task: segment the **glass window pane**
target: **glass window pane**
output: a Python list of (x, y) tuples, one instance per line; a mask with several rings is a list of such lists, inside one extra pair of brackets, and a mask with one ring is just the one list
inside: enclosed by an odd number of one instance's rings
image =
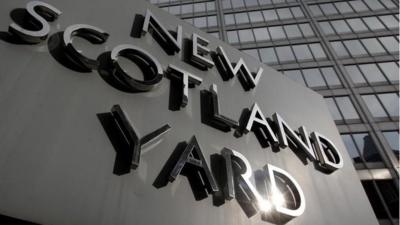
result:
[(393, 36), (390, 36), (386, 37), (380, 37), (379, 39), (382, 43), (386, 49), (387, 51), (395, 53), (399, 51), (399, 43)]
[(360, 155), (354, 142), (352, 138), (351, 139), (351, 135), (345, 134), (346, 135), (341, 135), (341, 137), (351, 158), (353, 159), (353, 162), (358, 163), (362, 162), (361, 159)]
[(395, 8), (399, 7), (395, 5), (392, 0), (381, 0), (379, 1), (389, 9), (394, 8)]
[(232, 8), (231, 1), (229, 0), (222, 0), (223, 9), (231, 9)]
[(385, 82), (387, 81), (376, 65), (377, 64), (363, 64), (359, 65), (361, 70), (368, 81), (369, 83), (380, 82)]
[(300, 7), (291, 7), (290, 9), (292, 12), (295, 18), (300, 18), (304, 17), (304, 15)]
[(321, 68), (322, 74), (324, 75), (326, 82), (327, 82), (329, 87), (340, 86), (341, 86), (341, 83), (336, 72), (335, 71), (332, 67), (323, 67), (325, 68)]
[(314, 43), (316, 44), (309, 44), (309, 46), (313, 54), (316, 59), (325, 59), (326, 57), (326, 55), (323, 49), (322, 50), (322, 46), (318, 43)]
[(329, 22), (319, 22), (319, 24), (325, 34), (328, 35), (335, 34), (335, 32)]
[(182, 14), (193, 13), (193, 4), (184, 4), (186, 5), (182, 5)]
[(389, 211), (393, 218), (399, 218), (399, 194), (398, 190), (394, 184), (394, 181), (390, 180), (376, 180), (376, 182), (385, 202), (388, 207)]
[(295, 61), (295, 58), (291, 49), (290, 46), (283, 46), (281, 47), (276, 47), (276, 51), (280, 62), (286, 62)]
[(338, 14), (338, 12), (334, 6), (334, 5), (330, 3), (325, 3), (327, 4), (321, 4), (320, 6), (325, 15), (329, 15)]
[(276, 10), (264, 10), (263, 13), (264, 17), (266, 21), (273, 21), (278, 20), (278, 17), (275, 11)]
[(195, 4), (194, 5), (194, 12), (205, 12), (206, 10), (206, 8), (205, 3), (197, 3)]
[(249, 12), (250, 20), (253, 23), (259, 22), (263, 22), (264, 20), (264, 19), (261, 12), (259, 11), (252, 11), (254, 12)]
[(290, 11), (289, 8), (278, 8), (277, 11), (278, 14), (280, 19), (282, 20), (285, 19), (289, 19), (293, 18), (293, 16)]
[(217, 24), (217, 20), (216, 16), (209, 16), (208, 18), (207, 16), (208, 23), (208, 27), (213, 27), (219, 25)]
[(208, 12), (215, 11), (216, 7), (215, 9), (215, 2), (208, 2), (206, 3), (207, 9)]
[(386, 54), (386, 52), (384, 48), (382, 46), (378, 41), (377, 39), (373, 38), (370, 38), (366, 39), (361, 39), (361, 41), (367, 49), (369, 53), (373, 55), (380, 54)]
[(285, 33), (284, 32), (281, 26), (273, 26), (275, 27), (270, 27), (268, 28), (270, 33), (271, 39), (273, 40), (286, 39)]
[(373, 181), (362, 181), (362, 184), (370, 202), (373, 209), (376, 217), (379, 219), (388, 219), (388, 216), (386, 212), (378, 194), (373, 183)]
[(387, 62), (385, 63), (379, 63), (379, 66), (382, 70), (388, 79), (392, 81), (399, 81), (399, 68), (395, 62)]
[(307, 37), (315, 36), (315, 34), (310, 25), (308, 24), (299, 24), (300, 28), (301, 29), (304, 36)]
[(339, 11), (341, 14), (350, 13), (354, 12), (347, 2), (338, 2), (334, 3), (336, 7)]
[(340, 57), (349, 57), (349, 55), (342, 42), (338, 41), (334, 41), (336, 42), (331, 42), (331, 44), (336, 54)]
[(359, 41), (360, 40), (347, 40), (349, 41), (344, 41), (344, 43), (350, 53), (353, 57), (359, 56), (363, 56), (368, 55), (368, 54), (364, 48)]
[(240, 40), (241, 43), (252, 42), (254, 42), (254, 37), (251, 29), (247, 29), (245, 30), (240, 30), (238, 31)]
[(399, 148), (399, 132), (395, 131), (384, 131), (386, 132), (382, 132), (386, 140), (397, 157), (398, 157), (400, 149)]
[(325, 98), (325, 103), (326, 101), (329, 110), (334, 120), (343, 120), (343, 119), (333, 99), (334, 98)]
[(236, 23), (238, 24), (249, 23), (249, 19), (247, 13), (238, 13), (236, 14), (235, 15)]
[(383, 5), (380, 4), (379, 1), (375, 0), (364, 0), (364, 1), (368, 6), (370, 9), (375, 10), (384, 9)]
[(323, 79), (321, 74), (319, 70), (315, 68), (311, 69), (304, 69), (303, 72), (305, 79), (309, 87), (326, 87), (325, 81)]
[(362, 21), (362, 20), (358, 18), (353, 18), (355, 19), (348, 19), (347, 21), (350, 26), (351, 27), (353, 31), (358, 32), (368, 31), (368, 29)]
[(352, 135), (359, 150), (363, 159), (367, 162), (377, 162), (381, 161), (381, 158), (371, 137), (368, 133), (362, 133), (358, 134), (354, 134)]
[(305, 82), (303, 78), (300, 70), (287, 70), (289, 71), (284, 71), (284, 74), (290, 78), (292, 80), (303, 85), (304, 86), (306, 86)]
[(366, 81), (364, 77), (361, 73), (357, 66), (353, 65), (349, 65), (351, 66), (345, 66), (346, 69), (352, 80), (355, 84), (365, 84), (366, 82)]
[(398, 29), (399, 25), (399, 21), (393, 16), (391, 15), (387, 15), (385, 16), (381, 16), (379, 17), (383, 22), (389, 29)]
[(274, 64), (278, 62), (277, 58), (275, 54), (275, 52), (273, 48), (262, 48), (264, 49), (260, 49), (260, 51), (261, 61), (265, 63), (269, 63)]
[(287, 25), (285, 26), (284, 27), (284, 28), (289, 39), (290, 38), (297, 38), (302, 37), (302, 35), (300, 31), (300, 30), (297, 25)]
[(358, 113), (356, 111), (349, 97), (336, 97), (335, 99), (341, 112), (342, 112), (344, 119), (348, 120), (349, 119), (359, 119)]
[(353, 7), (356, 12), (361, 12), (370, 10), (367, 7), (363, 2), (359, 1), (349, 1), (350, 5)]
[(311, 10), (313, 15), (316, 16), (320, 16), (324, 14), (322, 12), (318, 5), (311, 5), (310, 7), (309, 5), (310, 10)]
[(391, 93), (386, 93), (384, 94), (378, 94), (378, 97), (381, 101), (386, 110), (392, 118), (393, 117), (399, 117), (399, 98), (397, 94)]
[(237, 31), (227, 31), (228, 41), (230, 43), (238, 43), (239, 41), (237, 33)]
[(265, 5), (272, 4), (272, 1), (270, 0), (259, 0), (260, 5)]
[(225, 24), (227, 25), (231, 25), (235, 24), (235, 22), (233, 14), (226, 14), (225, 16), (224, 14)]
[(293, 50), (295, 54), (298, 61), (312, 60), (313, 58), (311, 53), (307, 45), (295, 45), (291, 47), (293, 47)]
[(244, 3), (243, 0), (231, 0), (232, 2), (232, 4), (233, 8), (237, 8), (244, 7)]
[(255, 37), (256, 41), (265, 41), (270, 39), (267, 28), (257, 28), (253, 30), (254, 32)]
[(199, 28), (203, 28), (207, 26), (206, 17), (197, 17), (199, 18), (194, 18), (194, 26), (198, 27)]
[(344, 20), (333, 20), (335, 21), (331, 21), (331, 23), (333, 27), (336, 31), (338, 33), (351, 33), (351, 31), (349, 27)]
[(362, 97), (366, 104), (369, 110), (374, 117), (387, 117), (387, 115), (379, 102), (375, 95), (362, 95)]
[(363, 18), (364, 21), (371, 30), (384, 30), (385, 28), (381, 22), (375, 17), (367, 17)]
[(257, 0), (245, 0), (246, 7), (257, 6), (258, 4)]

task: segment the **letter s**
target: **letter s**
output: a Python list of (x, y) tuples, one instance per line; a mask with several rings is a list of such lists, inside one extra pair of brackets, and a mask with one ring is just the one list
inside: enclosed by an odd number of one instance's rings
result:
[(56, 8), (46, 3), (38, 1), (32, 1), (27, 3), (26, 9), (31, 16), (41, 24), (40, 30), (28, 30), (13, 22), (9, 27), (9, 32), (15, 35), (24, 41), (28, 43), (35, 44), (39, 43), (46, 39), (50, 31), (50, 27), (47, 21), (55, 21), (62, 12)]

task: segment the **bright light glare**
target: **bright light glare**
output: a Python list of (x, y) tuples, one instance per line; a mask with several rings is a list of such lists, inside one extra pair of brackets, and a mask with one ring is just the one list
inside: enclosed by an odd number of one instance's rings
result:
[(267, 200), (263, 200), (258, 203), (259, 207), (260, 210), (264, 212), (269, 212), (272, 208), (272, 204)]
[(258, 205), (261, 212), (269, 212), (275, 208), (277, 207), (281, 207), (285, 206), (286, 201), (284, 196), (279, 190), (275, 189), (274, 188), (273, 193), (270, 197), (270, 199), (271, 201), (263, 199), (264, 200), (259, 201)]
[(273, 195), (272, 198), (272, 202), (275, 207), (281, 207), (285, 205), (285, 199), (283, 195), (279, 190), (275, 190)]

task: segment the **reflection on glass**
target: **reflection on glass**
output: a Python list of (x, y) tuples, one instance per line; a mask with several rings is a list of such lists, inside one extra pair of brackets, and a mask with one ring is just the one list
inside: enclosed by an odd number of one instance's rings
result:
[(399, 69), (398, 65), (394, 62), (388, 62), (384, 63), (379, 63), (379, 66), (382, 70), (388, 79), (392, 81), (399, 81)]
[(362, 156), (366, 162), (377, 162), (381, 161), (381, 158), (371, 137), (368, 133), (360, 133), (358, 134), (352, 134), (352, 135), (359, 150)]
[(356, 84), (362, 84), (366, 83), (366, 81), (360, 71), (357, 66), (353, 65), (348, 65), (350, 66), (345, 66), (346, 69), (353, 82)]
[(400, 149), (399, 144), (399, 132), (397, 131), (385, 131), (383, 132), (382, 132), (387, 142), (391, 148), (397, 158), (398, 160), (399, 158)]
[(282, 62), (286, 62), (295, 61), (295, 58), (291, 49), (290, 46), (284, 46), (280, 47), (276, 47), (276, 51), (278, 55), (279, 60), (282, 64)]
[(349, 55), (342, 42), (338, 41), (333, 41), (335, 42), (331, 42), (331, 44), (336, 54), (340, 57), (349, 57)]
[(312, 60), (313, 58), (311, 53), (307, 45), (293, 45), (293, 50), (296, 56), (297, 60), (302, 61), (308, 60)]
[(386, 93), (384, 94), (379, 94), (377, 95), (384, 107), (391, 117), (399, 117), (399, 98), (397, 94), (393, 93)]
[(382, 107), (379, 102), (375, 95), (363, 95), (362, 97), (366, 104), (369, 110), (374, 117), (387, 117), (387, 115)]
[(346, 135), (341, 135), (343, 141), (350, 156), (353, 160), (354, 163), (358, 163), (362, 162), (360, 155), (355, 144), (353, 140), (349, 134), (344, 134)]
[(360, 65), (361, 72), (362, 71), (369, 83), (380, 82), (386, 82), (386, 80), (382, 73), (380, 71), (376, 64), (364, 64)]
[(326, 101), (329, 110), (334, 120), (343, 120), (343, 119), (334, 101), (332, 97), (328, 97), (330, 98), (325, 98), (325, 103)]
[(368, 31), (368, 29), (362, 21), (362, 20), (358, 18), (353, 18), (355, 19), (348, 19), (347, 21), (354, 32), (359, 32)]
[(238, 36), (236, 31), (228, 31), (227, 34), (228, 38), (228, 42), (231, 43), (238, 43), (239, 41)]
[(257, 28), (253, 30), (254, 32), (255, 37), (256, 41), (265, 41), (270, 39), (267, 28)]
[(361, 39), (361, 41), (367, 49), (369, 53), (373, 55), (380, 54), (386, 54), (386, 52), (384, 48), (382, 46), (378, 41), (376, 38), (369, 38), (367, 39)]
[(350, 53), (353, 57), (359, 56), (363, 56), (367, 55), (367, 53), (364, 48), (358, 40), (350, 40), (348, 41), (344, 41), (344, 43)]
[(335, 97), (335, 99), (342, 114), (345, 120), (358, 119), (359, 119), (358, 113), (356, 111), (349, 97), (345, 96), (343, 97)]
[(393, 36), (390, 36), (386, 37), (380, 37), (379, 39), (382, 43), (388, 52), (390, 52), (394, 53), (399, 52), (399, 43)]
[(260, 54), (262, 62), (274, 64), (278, 62), (277, 58), (275, 54), (275, 52), (273, 48), (264, 48), (260, 49)]
[(285, 34), (282, 28), (283, 27), (277, 26), (273, 26), (275, 27), (269, 27), (268, 29), (270, 33), (270, 35), (273, 40), (284, 39), (286, 38)]
[(326, 85), (319, 70), (320, 69), (314, 68), (312, 69), (307, 69), (303, 70), (304, 75), (307, 83), (309, 87), (319, 87), (326, 86)]
[(313, 54), (316, 59), (325, 59), (326, 57), (326, 55), (321, 45), (322, 44), (316, 43), (312, 43), (314, 44), (309, 44), (309, 46)]
[(239, 33), (240, 42), (244, 43), (247, 42), (254, 42), (254, 37), (251, 29), (248, 29), (244, 30), (240, 30), (238, 31)]
[(329, 86), (329, 87), (342, 86), (340, 81), (335, 71), (332, 67), (322, 67), (321, 70)]

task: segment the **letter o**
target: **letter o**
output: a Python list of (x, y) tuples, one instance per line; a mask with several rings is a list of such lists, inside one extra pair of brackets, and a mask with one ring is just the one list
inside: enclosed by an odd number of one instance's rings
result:
[[(145, 50), (133, 45), (123, 44), (124, 45), (119, 45), (114, 48), (111, 53), (111, 58), (114, 69), (113, 76), (130, 89), (135, 92), (144, 92), (149, 91), (155, 87), (159, 84), (163, 77), (163, 70), (161, 65), (156, 58), (155, 58)], [(135, 79), (125, 72), (118, 62), (118, 56), (122, 56), (127, 58), (133, 62), (139, 67), (143, 74), (144, 79), (142, 80)]]

